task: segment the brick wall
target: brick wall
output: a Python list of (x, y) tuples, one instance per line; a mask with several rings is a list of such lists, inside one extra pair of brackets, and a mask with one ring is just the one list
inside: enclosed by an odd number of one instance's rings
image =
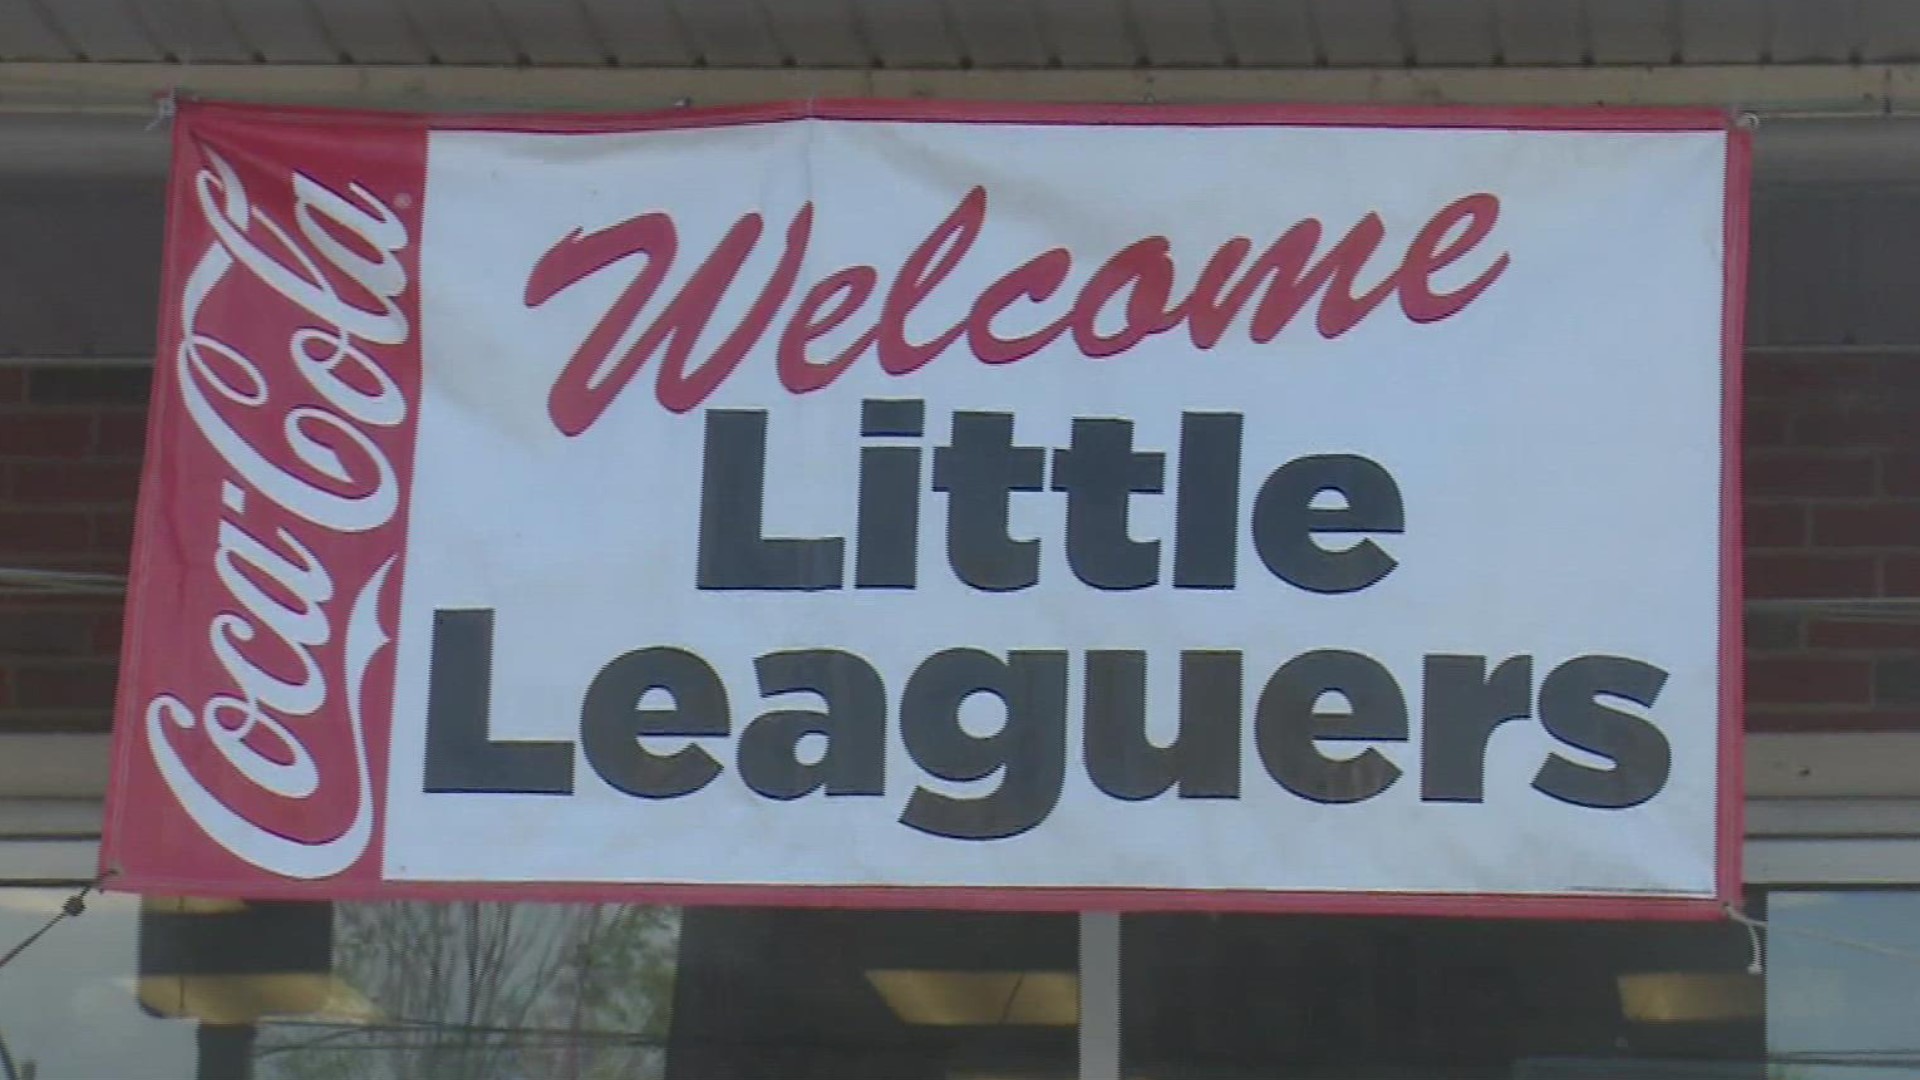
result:
[(1828, 602), (1862, 598), (1911, 598), (1920, 610), (1920, 355), (1802, 354), (1752, 356), (1747, 365), (1745, 486), (1749, 725), (1752, 731), (1920, 729), (1920, 616), (1907, 621), (1837, 616)]
[[(1755, 731), (1920, 729), (1920, 624), (1838, 618), (1819, 609), (1820, 601), (1881, 597), (1920, 598), (1920, 355), (1757, 355), (1748, 362), (1746, 497), (1750, 727)], [(87, 368), (0, 369), (0, 565), (124, 572), (149, 376), (145, 370)], [(118, 603), (108, 599), (0, 597), (0, 731), (106, 731), (119, 631)]]
[[(0, 566), (125, 573), (150, 374), (147, 370), (76, 367), (0, 368)], [(120, 603), (113, 598), (0, 595), (0, 731), (107, 731), (120, 629)]]

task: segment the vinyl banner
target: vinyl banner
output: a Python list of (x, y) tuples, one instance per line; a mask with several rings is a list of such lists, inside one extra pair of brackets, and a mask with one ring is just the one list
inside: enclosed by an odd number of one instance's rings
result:
[(114, 888), (249, 896), (594, 898), (660, 902), (1688, 916), (1711, 914), (1738, 883), (1737, 362), (1747, 146), (1721, 115), (1692, 112), (989, 106), (878, 103), (681, 111), (647, 116), (430, 117), (188, 104), (176, 120), (157, 375), (128, 618), (104, 862)]

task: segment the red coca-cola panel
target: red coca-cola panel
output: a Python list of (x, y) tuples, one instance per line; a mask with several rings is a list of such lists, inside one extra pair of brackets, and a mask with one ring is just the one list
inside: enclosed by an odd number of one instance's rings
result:
[(380, 816), (393, 682), (392, 660), (420, 370), (417, 285), (426, 134), (418, 120), (339, 120), (189, 104), (177, 120), (153, 406), (134, 553), (103, 866), (114, 887), (201, 891), (279, 878), (279, 892), (378, 880)]

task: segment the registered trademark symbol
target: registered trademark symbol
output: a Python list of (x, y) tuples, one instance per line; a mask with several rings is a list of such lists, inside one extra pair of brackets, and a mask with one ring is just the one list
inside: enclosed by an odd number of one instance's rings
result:
[(404, 210), (411, 208), (414, 201), (412, 195), (403, 193), (395, 197), (394, 204), (397, 209)]

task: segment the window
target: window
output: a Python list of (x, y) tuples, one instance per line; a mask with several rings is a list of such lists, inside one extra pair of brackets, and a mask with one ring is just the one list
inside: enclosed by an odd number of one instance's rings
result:
[[(1920, 889), (1815, 889), (1756, 891), (1748, 908), (1765, 917), (1763, 974), (1753, 975), (1749, 933), (1742, 925), (1193, 915), (1122, 917), (1119, 1024), (1093, 1003), (1112, 991), (1074, 916), (518, 904), (406, 903), (323, 906), (168, 905), (104, 895), (0, 972), (0, 1078), (251, 1076), (265, 1080), (540, 1077), (694, 1080), (1062, 1080), (1084, 1075), (1133, 1080), (1259, 1078), (1478, 1080), (1891, 1080), (1920, 1074)], [(68, 890), (0, 888), (0, 936), (11, 946), (57, 911)]]
[(1784, 1080), (1908, 1080), (1920, 1074), (1920, 891), (1904, 890), (1793, 891), (1771, 894), (1767, 992), (1768, 1052), (1782, 1067), (1776, 1074)]
[[(411, 903), (311, 905), (151, 902), (113, 894), (94, 898), (81, 919), (61, 924), (0, 975), (0, 1035), (11, 1054), (4, 1078), (234, 1076), (315, 1080), (550, 1077), (694, 1080), (716, 1077), (822, 1080), (1075, 1077), (1079, 1012), (1076, 917), (946, 913), (664, 908), (614, 905)], [(67, 890), (0, 889), (0, 935), (17, 942), (58, 910)]]
[[(1126, 1075), (1232, 1079), (1283, 1076), (1336, 1080), (1389, 1077), (1458, 1078), (1667, 1077), (1658, 1063), (1756, 1062), (1763, 1051), (1762, 979), (1746, 971), (1751, 955), (1746, 932), (1738, 925), (1176, 915), (1128, 918), (1123, 936), (1123, 1046)], [(1747, 1070), (1690, 1072), (1693, 1076), (1756, 1075)]]

